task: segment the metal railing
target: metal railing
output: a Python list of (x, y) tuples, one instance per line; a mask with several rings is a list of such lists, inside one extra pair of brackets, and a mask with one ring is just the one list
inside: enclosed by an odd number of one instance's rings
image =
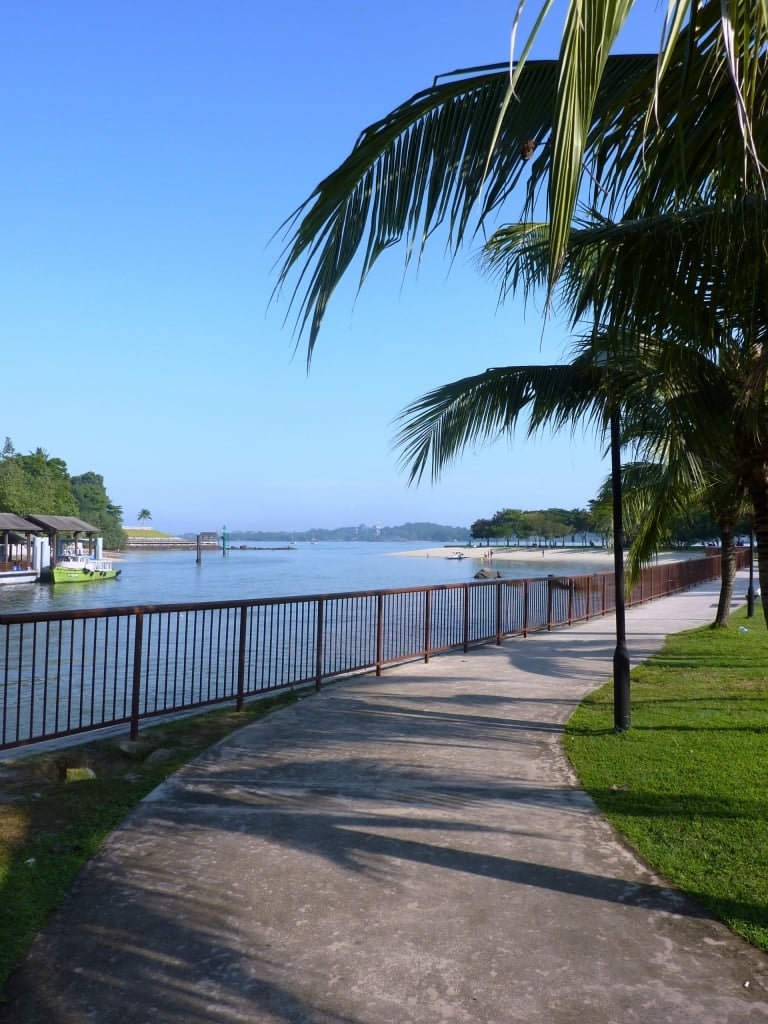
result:
[[(613, 573), (566, 577), (508, 579), (403, 589), (214, 603), (152, 605), (57, 612), (0, 615), (0, 750), (126, 723), (135, 739), (142, 720), (230, 701), (240, 710), (246, 700), (278, 690), (314, 684), (318, 690), (325, 679), (374, 670), (378, 676), (385, 666), (476, 644), (501, 641), (505, 637), (564, 626), (610, 612), (616, 605)], [(720, 555), (649, 567), (625, 598), (628, 606), (665, 596), (720, 576)], [(747, 563), (747, 551), (738, 553), (740, 568)]]

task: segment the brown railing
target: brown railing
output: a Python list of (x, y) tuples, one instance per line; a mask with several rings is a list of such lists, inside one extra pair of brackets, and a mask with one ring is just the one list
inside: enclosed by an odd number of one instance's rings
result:
[[(223, 702), (234, 702), (241, 709), (246, 700), (278, 690), (314, 684), (319, 689), (324, 679), (373, 670), (379, 675), (385, 666), (450, 650), (561, 626), (607, 613), (615, 607), (614, 576), (609, 573), (570, 577), (507, 579), (417, 588), (216, 603), (181, 604), (0, 615), (0, 750), (126, 723), (134, 739), (143, 720)], [(626, 597), (627, 606), (670, 594), (720, 576), (720, 554), (710, 557), (650, 567)], [(739, 568), (747, 564), (748, 551), (738, 552)]]

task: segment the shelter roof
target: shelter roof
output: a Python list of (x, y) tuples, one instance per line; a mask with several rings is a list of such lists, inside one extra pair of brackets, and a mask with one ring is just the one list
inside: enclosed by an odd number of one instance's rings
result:
[(0, 512), (0, 532), (13, 531), (24, 533), (38, 532), (43, 528), (27, 519), (26, 519), (12, 513)]
[(27, 520), (48, 532), (89, 533), (97, 534), (101, 532), (98, 527), (88, 524), (77, 518), (69, 516), (29, 515)]

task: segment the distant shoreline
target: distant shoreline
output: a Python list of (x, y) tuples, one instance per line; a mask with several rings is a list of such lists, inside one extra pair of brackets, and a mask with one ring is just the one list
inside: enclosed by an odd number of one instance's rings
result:
[[(181, 538), (167, 537), (143, 538), (129, 537), (125, 550), (129, 552), (145, 551), (190, 550), (196, 550), (197, 544), (196, 540), (190, 540)], [(219, 543), (206, 541), (201, 543), (202, 549), (214, 549), (219, 548)]]

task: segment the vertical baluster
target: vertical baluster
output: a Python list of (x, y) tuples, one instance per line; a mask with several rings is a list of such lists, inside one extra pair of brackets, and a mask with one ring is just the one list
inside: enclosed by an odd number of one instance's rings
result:
[(141, 667), (143, 636), (143, 615), (142, 611), (137, 611), (134, 635), (133, 666), (131, 713), (130, 737), (132, 741), (138, 740), (141, 681)]

